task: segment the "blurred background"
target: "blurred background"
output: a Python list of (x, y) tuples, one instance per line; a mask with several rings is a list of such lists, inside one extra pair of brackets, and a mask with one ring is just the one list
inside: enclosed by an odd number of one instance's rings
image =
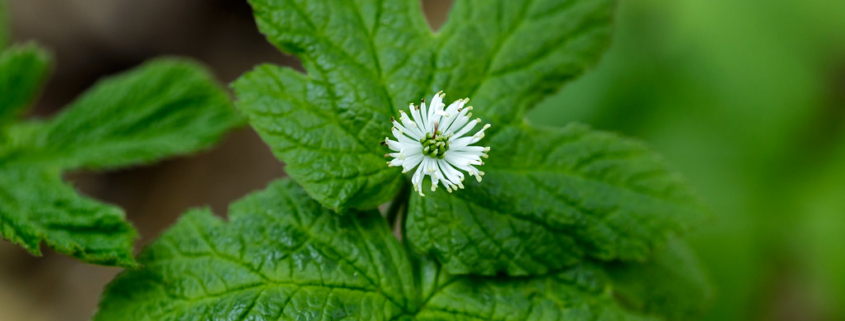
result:
[[(620, 0), (614, 43), (596, 68), (537, 107), (529, 117), (533, 123), (557, 126), (576, 121), (646, 141), (690, 181), (716, 213), (717, 219), (688, 236), (713, 280), (718, 293), (705, 320), (845, 320), (845, 0)], [(53, 51), (57, 61), (51, 78), (31, 116), (49, 117), (99, 78), (125, 70), (157, 55), (191, 56), (207, 64), (222, 83), (228, 83), (258, 63), (269, 62), (299, 67), (295, 59), (278, 53), (257, 31), (245, 0), (10, 0), (14, 41), (35, 41)], [(134, 169), (103, 173), (72, 173), (67, 177), (85, 194), (123, 207), (142, 236), (139, 248), (153, 239), (189, 207), (210, 206), (219, 214), (224, 214), (228, 203), (284, 174), (282, 166), (249, 128), (233, 132), (217, 149)], [(101, 290), (119, 269), (90, 266), (48, 251), (39, 259), (4, 241), (0, 241), (0, 320), (87, 320), (95, 309)], [(443, 23), (452, 1), (428, 0), (422, 4), (434, 29)]]

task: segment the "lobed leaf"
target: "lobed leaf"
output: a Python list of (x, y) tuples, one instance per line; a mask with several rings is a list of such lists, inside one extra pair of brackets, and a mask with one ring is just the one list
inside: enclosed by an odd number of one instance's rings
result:
[(33, 44), (29, 44), (10, 48), (0, 52), (0, 129), (17, 119), (24, 110), (32, 103), (46, 79), (51, 67), (51, 58), (44, 50)]
[(135, 266), (132, 254), (132, 245), (137, 234), (130, 224), (125, 221), (123, 211), (116, 207), (103, 204), (81, 196), (61, 181), (58, 171), (23, 165), (0, 166), (0, 234), (6, 239), (21, 246), (34, 255), (41, 255), (39, 246), (41, 242), (57, 251), (77, 258), (90, 263), (131, 267)]
[[(35, 255), (40, 255), (39, 243), (43, 242), (56, 251), (76, 257), (90, 263), (134, 267), (132, 244), (137, 232), (125, 220), (122, 210), (82, 197), (60, 180), (62, 170), (82, 168), (109, 168), (149, 162), (173, 155), (189, 153), (209, 146), (221, 138), (227, 130), (241, 123), (241, 119), (233, 110), (227, 96), (207, 72), (195, 64), (178, 60), (158, 60), (128, 73), (102, 81), (52, 120), (19, 123), (2, 130), (0, 137), (0, 213), (0, 236), (19, 244)], [(10, 50), (14, 59), (6, 60), (18, 75), (3, 72), (0, 76), (0, 91), (8, 91), (11, 95), (0, 97), (4, 120), (11, 120), (31, 98), (46, 69), (45, 55), (34, 47)]]
[[(302, 184), (311, 196), (332, 209), (343, 211), (350, 207), (373, 208), (390, 199), (402, 182), (402, 178), (385, 165), (383, 154), (379, 149), (378, 127), (377, 118), (389, 122), (384, 114), (360, 115), (364, 111), (359, 110), (348, 113), (339, 112), (333, 102), (327, 102), (326, 92), (318, 86), (307, 81), (305, 76), (289, 69), (265, 65), (240, 78), (233, 86), (239, 97), (238, 105), (249, 118), (252, 126), (280, 159), (288, 160), (286, 170), (287, 174)], [(307, 102), (323, 102), (312, 108), (302, 108)]]
[(456, 1), (447, 21), (439, 35), (433, 69), (436, 70), (433, 80), (433, 91), (443, 89), (457, 98), (469, 97), (477, 108), (474, 112), (497, 126), (520, 122), (528, 110), (548, 96), (558, 91), (563, 84), (578, 77), (588, 68), (594, 65), (610, 42), (616, 0), (543, 0), (509, 1), (466, 0)]
[[(457, 1), (446, 25), (437, 35), (424, 27), (418, 1), (250, 0), (260, 29), (275, 46), (300, 58), (307, 74), (275, 66), (260, 66), (234, 83), (240, 107), (289, 172), (315, 200), (337, 211), (372, 208), (390, 199), (405, 179), (397, 170), (384, 167), (383, 150), (372, 147), (390, 133), (387, 120), (407, 103), (444, 89), (452, 98), (470, 96), (477, 108), (472, 111), (494, 125), (486, 144), (493, 147), (484, 184), (467, 183), (467, 189), (451, 195), (441, 192), (422, 198), (412, 196), (405, 237), (417, 249), (438, 259), (447, 274), (506, 274), (526, 277), (507, 280), (474, 276), (456, 277), (456, 284), (468, 284), (460, 294), (442, 300), (442, 311), (430, 313), (432, 318), (492, 319), (500, 308), (514, 302), (528, 302), (529, 311), (542, 302), (515, 298), (559, 278), (557, 273), (597, 261), (627, 266), (627, 261), (644, 262), (670, 239), (706, 217), (706, 213), (684, 184), (641, 144), (573, 125), (563, 129), (534, 129), (521, 121), (525, 111), (594, 64), (609, 41), (614, 0)], [(579, 292), (578, 297), (601, 306), (615, 306), (613, 300)], [(423, 312), (438, 288), (422, 280)], [(473, 297), (487, 304), (499, 293), (508, 299), (472, 311)], [(557, 302), (539, 318), (562, 315), (561, 304)], [(653, 311), (646, 306), (636, 305), (647, 313), (672, 315), (673, 311)], [(469, 291), (489, 287), (489, 291)], [(587, 311), (600, 311), (592, 305)]]
[(289, 69), (263, 66), (245, 75), (234, 84), (239, 100), (238, 106), (249, 115), (250, 122), (286, 165), (290, 176), (304, 186), (310, 195), (328, 207), (340, 211), (350, 208), (373, 208), (391, 199), (403, 179), (399, 169), (386, 169), (379, 144), (390, 132), (390, 117), (397, 117), (399, 108), (443, 90), (456, 99), (469, 95), (479, 104), (478, 114), (502, 124), (519, 120), (527, 109), (593, 64), (608, 41), (614, 0), (528, 1), (458, 1), (443, 32), (436, 35), (426, 27), (418, 1), (250, 0), (259, 28), (281, 50), (296, 55), (303, 63), (307, 77)]
[(574, 264), (586, 258), (600, 260), (644, 260), (669, 237), (681, 233), (708, 216), (678, 176), (666, 169), (662, 161), (640, 143), (620, 138), (615, 135), (593, 131), (584, 126), (574, 124), (563, 128), (533, 128), (527, 125), (506, 127), (488, 139), (488, 144), (494, 147), (485, 168), (484, 183), (466, 182), (466, 189), (450, 194), (442, 190), (423, 197), (412, 195), (406, 227), (408, 240), (420, 251), (435, 255), (449, 272), (458, 274), (471, 273), (490, 275), (503, 271), (511, 275), (542, 274)]
[(289, 180), (273, 182), (265, 191), (255, 193), (232, 205), (228, 224), (216, 218), (207, 210), (192, 210), (159, 239), (148, 247), (138, 258), (144, 269), (124, 272), (116, 278), (108, 288), (94, 321), (124, 320), (126, 315), (135, 315), (140, 320), (251, 320), (308, 319), (386, 320), (415, 309), (414, 283), (409, 261), (402, 247), (392, 235), (386, 223), (376, 211), (355, 212), (345, 216), (334, 215), (307, 196), (303, 190)]
[(272, 183), (266, 190), (248, 196), (231, 207), (229, 223), (216, 218), (207, 210), (195, 210), (189, 213), (138, 257), (144, 269), (122, 272), (108, 287), (94, 321), (123, 320), (129, 314), (140, 320), (471, 320), (652, 320), (624, 310), (614, 301), (610, 279), (594, 265), (581, 265), (546, 276), (509, 279), (505, 278), (451, 275), (440, 269), (436, 262), (424, 259), (414, 266), (400, 243), (394, 238), (385, 222), (376, 211), (352, 212), (344, 216), (333, 215), (291, 181), (282, 180)]
[(402, 180), (395, 170), (386, 168), (379, 144), (389, 130), (389, 118), (396, 114), (390, 91), (409, 91), (400, 78), (416, 76), (416, 69), (408, 65), (408, 61), (418, 61), (409, 50), (426, 32), (418, 4), (410, 1), (327, 1), (251, 0), (259, 27), (271, 42), (283, 50), (297, 55), (308, 72), (307, 77), (287, 69), (264, 65), (233, 84), (240, 100), (238, 106), (249, 115), (250, 121), (280, 159), (287, 163), (287, 173), (303, 185), (311, 196), (330, 208), (341, 211), (351, 208), (374, 208), (391, 199)]
[(576, 266), (545, 276), (537, 276), (525, 278), (504, 278), (473, 276), (453, 276), (441, 271), (437, 277), (436, 290), (426, 297), (424, 306), (416, 315), (416, 321), (452, 320), (463, 321), (492, 320), (524, 320), (528, 321), (575, 320), (641, 321), (650, 320), (662, 320), (658, 317), (648, 317), (627, 311), (620, 307), (613, 297), (613, 292), (606, 275), (594, 265), (586, 264)]
[(215, 82), (212, 76), (200, 66), (187, 60), (169, 59), (158, 59), (126, 73), (100, 81), (57, 116), (43, 124), (26, 143), (37, 147), (21, 158), (30, 161), (45, 161), (63, 168), (111, 168), (152, 162), (174, 154), (181, 154), (207, 148), (220, 139), (227, 130), (241, 123), (241, 119), (233, 110), (228, 96)]

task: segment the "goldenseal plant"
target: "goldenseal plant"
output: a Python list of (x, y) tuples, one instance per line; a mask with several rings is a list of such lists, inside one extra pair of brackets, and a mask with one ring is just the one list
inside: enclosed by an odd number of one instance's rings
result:
[[(642, 143), (573, 123), (560, 129), (532, 125), (523, 118), (532, 107), (595, 64), (610, 40), (615, 0), (456, 0), (446, 23), (437, 33), (428, 28), (418, 0), (250, 0), (259, 29), (272, 44), (300, 59), (305, 72), (268, 64), (258, 66), (232, 83), (240, 111), (285, 167), (290, 180), (279, 180), (231, 205), (228, 223), (206, 209), (192, 210), (137, 257), (142, 269), (123, 272), (107, 287), (95, 321), (123, 320), (127, 314), (151, 320), (690, 320), (704, 312), (712, 293), (695, 256), (680, 237), (708, 218), (708, 212), (684, 181)], [(398, 107), (442, 90), (453, 97), (471, 97), (475, 110), (463, 98), (445, 106), (443, 92), (405, 111)], [(423, 193), (428, 180), (432, 191)]]
[(417, 168), (411, 180), (411, 184), (420, 196), (425, 196), (422, 190), (423, 178), (428, 175), (431, 179), (431, 191), (434, 192), (441, 181), (449, 193), (458, 188), (463, 189), (464, 176), (459, 170), (466, 172), (480, 182), (485, 172), (476, 170), (475, 166), (484, 164), (481, 158), (487, 158), (491, 147), (470, 146), (483, 138), (485, 130), (490, 127), (489, 123), (470, 137), (463, 137), (481, 122), (481, 118), (471, 119), (473, 106), (465, 107), (470, 98), (456, 100), (447, 107), (442, 101), (446, 93), (439, 92), (433, 96), (429, 109), (427, 107), (424, 98), (419, 106), (410, 105), (411, 118), (400, 109), (400, 121), (390, 118), (393, 125), (392, 132), (396, 140), (390, 140), (387, 136), (383, 144), (395, 152), (384, 156), (395, 158), (391, 161), (387, 162), (388, 166), (401, 166), (405, 173)]

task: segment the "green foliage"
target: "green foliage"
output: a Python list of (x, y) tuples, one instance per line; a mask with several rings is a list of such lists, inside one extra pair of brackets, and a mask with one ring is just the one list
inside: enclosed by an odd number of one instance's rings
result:
[(492, 147), (483, 183), (467, 182), (466, 189), (450, 195), (441, 190), (423, 198), (414, 195), (407, 206), (406, 237), (414, 249), (437, 258), (449, 274), (495, 274), (503, 272), (513, 276), (545, 275), (591, 261), (645, 261), (669, 239), (705, 219), (706, 212), (680, 179), (641, 144), (575, 125), (562, 129), (535, 128), (523, 122), (525, 111), (594, 64), (609, 41), (614, 0), (546, 1), (457, 1), (443, 30), (435, 34), (425, 26), (418, 1), (344, 1), (251, 0), (259, 28), (275, 46), (300, 58), (307, 73), (263, 64), (234, 83), (240, 109), (279, 158), (287, 164), (287, 172), (317, 201), (341, 214), (352, 209), (371, 209), (393, 198), (408, 178), (384, 165), (384, 149), (376, 147), (390, 132), (389, 120), (407, 102), (422, 98), (442, 89), (454, 98), (470, 96), (477, 107), (472, 111), (493, 124), (485, 144)]
[(34, 45), (17, 46), (0, 52), (0, 98), (0, 126), (4, 126), (12, 122), (30, 105), (37, 95), (49, 72), (51, 59), (48, 53)]
[(717, 218), (688, 237), (718, 292), (705, 320), (764, 320), (796, 318), (831, 320), (845, 320), (845, 288), (845, 269), (840, 264), (845, 242), (842, 198), (845, 175), (824, 164), (845, 164), (845, 158), (832, 158), (832, 146), (843, 142), (842, 58), (845, 53), (845, 3), (822, 0), (764, 0), (660, 1), (637, 0), (620, 2), (613, 42), (599, 67), (538, 107), (529, 118), (536, 123), (558, 126), (574, 121), (585, 122), (598, 129), (616, 131), (646, 140), (684, 174), (713, 209)]
[(841, 303), (845, 295), (845, 260), (841, 253), (845, 252), (845, 244), (842, 230), (845, 226), (845, 197), (845, 184), (845, 148), (845, 128), (840, 128), (840, 133), (836, 139), (839, 146), (824, 166), (820, 166), (807, 180), (793, 187), (801, 202), (799, 210), (803, 215), (802, 220), (790, 236), (796, 239), (802, 245), (800, 257), (805, 262), (804, 271), (809, 276), (808, 289), (813, 295), (814, 300), (813, 304), (820, 314), (835, 319), (845, 315), (845, 307)]
[(469, 97), (477, 108), (477, 114), (495, 126), (521, 122), (525, 112), (550, 94), (557, 92), (564, 83), (578, 77), (589, 67), (596, 63), (610, 40), (612, 16), (617, 2), (613, 0), (590, 0), (568, 1), (543, 0), (531, 1), (501, 1), (468, 0), (456, 1), (448, 20), (436, 38), (432, 69), (434, 73), (431, 85), (423, 88), (425, 95), (443, 89), (454, 98)]
[(585, 287), (577, 283), (578, 278), (592, 278), (591, 274), (581, 275), (578, 268), (558, 275), (525, 279), (489, 281), (481, 279), (461, 278), (438, 291), (417, 315), (416, 320), (523, 320), (584, 320), (593, 318), (603, 320), (659, 320), (628, 313), (618, 307), (611, 297), (600, 288)]
[(601, 260), (645, 260), (654, 248), (663, 244), (668, 236), (678, 234), (705, 217), (705, 212), (678, 177), (665, 169), (662, 161), (638, 142), (623, 139), (611, 134), (593, 131), (584, 126), (573, 124), (563, 128), (533, 128), (527, 125), (505, 127), (489, 138), (489, 144), (498, 148), (484, 168), (486, 173), (482, 182), (467, 182), (466, 189), (451, 193), (432, 193), (426, 197), (412, 196), (407, 227), (409, 241), (424, 252), (433, 252), (451, 273), (476, 273), (492, 275), (501, 270), (511, 275), (541, 274), (573, 264), (586, 257)]
[(241, 120), (232, 112), (229, 97), (203, 68), (191, 62), (173, 59), (164, 59), (149, 63), (139, 69), (99, 83), (85, 93), (60, 114), (38, 128), (26, 144), (38, 146), (38, 150), (24, 157), (28, 161), (41, 161), (47, 159), (53, 164), (66, 168), (110, 168), (150, 162), (168, 156), (206, 148), (219, 140), (228, 129), (238, 124)]
[(206, 210), (193, 210), (139, 256), (139, 262), (146, 267), (142, 270), (125, 272), (109, 286), (96, 320), (123, 320), (128, 313), (144, 317), (148, 320), (179, 319), (277, 319), (283, 316), (296, 320), (296, 312), (315, 319), (323, 310), (335, 319), (345, 318), (385, 319), (413, 308), (412, 278), (409, 260), (383, 220), (376, 211), (355, 212), (347, 216), (332, 215), (318, 203), (309, 199), (301, 188), (288, 181), (277, 181), (264, 191), (253, 194), (232, 205), (230, 212), (231, 223), (225, 223)]
[(422, 284), (423, 289), (430, 288), (430, 292), (424, 292), (425, 303), (416, 315), (416, 320), (544, 320), (661, 320), (660, 316), (651, 317), (624, 310), (614, 299), (615, 294), (610, 280), (607, 275), (594, 265), (589, 264), (579, 265), (544, 276), (521, 278), (499, 278), (475, 276), (454, 276), (440, 270), (434, 265), (423, 265)]
[(42, 255), (38, 245), (42, 242), (56, 251), (93, 263), (105, 265), (115, 265), (131, 267), (135, 265), (132, 256), (132, 246), (137, 233), (124, 219), (124, 212), (116, 207), (100, 203), (82, 196), (75, 192), (73, 188), (61, 181), (59, 171), (22, 164), (4, 164), (0, 169), (0, 234), (4, 238), (20, 245), (35, 255)]
[(497, 126), (520, 121), (525, 110), (594, 63), (609, 40), (610, 22), (614, 4), (613, 0), (581, 0), (562, 3), (550, 0), (519, 2), (501, 0), (494, 4), (477, 1), (458, 1), (443, 31), (435, 35), (425, 24), (418, 1), (349, 1), (251, 0), (260, 30), (279, 48), (299, 57), (308, 75), (279, 67), (263, 66), (246, 75), (234, 84), (239, 100), (238, 106), (247, 113), (252, 124), (287, 167), (289, 175), (303, 185), (310, 195), (328, 207), (341, 211), (350, 208), (373, 208), (391, 199), (403, 180), (398, 170), (385, 167), (379, 143), (390, 133), (390, 117), (398, 116), (397, 109), (443, 89), (453, 98), (469, 96), (478, 104), (477, 113)]
[(664, 316), (669, 320), (687, 320), (699, 317), (706, 311), (712, 301), (713, 295), (713, 290), (701, 268), (701, 265), (688, 245), (678, 240), (669, 241), (668, 248), (663, 251), (655, 253), (649, 261), (644, 263), (626, 263), (614, 262), (604, 265), (605, 269), (611, 278), (614, 286), (615, 296), (623, 305), (631, 309), (654, 315)]
[[(446, 320), (686, 320), (701, 315), (712, 294), (693, 254), (673, 239), (708, 218), (707, 212), (679, 177), (641, 143), (573, 124), (563, 128), (538, 128), (523, 121), (525, 111), (594, 64), (608, 41), (615, 0), (457, 1), (446, 25), (437, 35), (426, 27), (418, 1), (250, 0), (259, 27), (273, 45), (300, 58), (307, 74), (272, 65), (261, 65), (234, 82), (239, 107), (301, 187), (291, 181), (282, 180), (231, 205), (228, 224), (206, 210), (192, 210), (137, 258), (144, 269), (124, 272), (107, 288), (95, 321), (122, 320), (129, 314), (150, 320), (220, 319), (233, 320), (255, 319)], [(448, 195), (444, 189), (421, 197), (407, 195), (407, 177), (384, 164), (384, 149), (378, 146), (390, 132), (390, 120), (404, 104), (443, 89), (454, 97), (472, 97), (477, 115), (494, 123), (484, 144), (492, 146), (484, 182), (466, 182), (466, 188)], [(401, 244), (375, 208), (395, 197), (389, 215), (402, 215)]]
[[(226, 94), (201, 67), (187, 61), (173, 60), (159, 60), (122, 75), (102, 81), (57, 116), (49, 120), (23, 122), (0, 129), (0, 209), (0, 233), (4, 238), (22, 246), (34, 255), (40, 255), (39, 243), (43, 242), (58, 252), (73, 256), (90, 263), (131, 267), (135, 265), (132, 255), (132, 244), (137, 232), (124, 219), (123, 210), (82, 197), (62, 182), (60, 176), (63, 171), (82, 168), (96, 169), (147, 163), (170, 155), (187, 153), (206, 148), (218, 140), (230, 128), (239, 124), (241, 120), (234, 112)], [(0, 97), (4, 117), (9, 121), (31, 102), (47, 68), (46, 54), (30, 45), (21, 49), (11, 49), (1, 57), (21, 57), (2, 66), (16, 73), (1, 73), (5, 79), (0, 89), (11, 93)]]
[[(262, 66), (237, 81), (234, 86), (239, 98), (238, 106), (249, 116), (252, 125), (279, 158), (287, 162), (286, 173), (300, 182), (312, 196), (330, 208), (342, 210), (349, 206), (372, 208), (391, 199), (404, 179), (385, 165), (383, 153), (378, 147), (382, 138), (382, 125), (389, 122), (389, 113), (378, 113), (366, 110), (369, 105), (339, 106), (320, 84), (306, 83), (306, 77), (292, 70), (273, 66)], [(344, 90), (355, 96), (356, 90), (346, 89)]]
[(123, 320), (129, 314), (144, 320), (214, 319), (221, 320), (332, 319), (369, 320), (559, 320), (598, 318), (604, 320), (642, 320), (620, 308), (613, 299), (609, 278), (593, 266), (583, 265), (541, 277), (515, 279), (449, 275), (438, 268), (436, 263), (424, 259), (416, 268), (377, 211), (353, 211), (344, 216), (334, 215), (307, 196), (302, 188), (286, 179), (271, 184), (266, 190), (248, 196), (232, 205), (228, 224), (216, 218), (207, 210), (191, 211), (138, 257), (145, 269), (124, 272), (108, 287), (94, 321)]

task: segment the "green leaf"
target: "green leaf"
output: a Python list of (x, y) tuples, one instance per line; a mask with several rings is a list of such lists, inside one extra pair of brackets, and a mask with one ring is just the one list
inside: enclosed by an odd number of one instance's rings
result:
[(511, 1), (465, 0), (456, 1), (448, 20), (439, 34), (434, 68), (436, 72), (433, 81), (434, 87), (445, 90), (455, 98), (469, 97), (477, 108), (473, 111), (495, 125), (520, 122), (526, 111), (551, 94), (557, 92), (564, 83), (578, 77), (589, 67), (595, 64), (610, 41), (615, 0), (577, 0), (561, 1), (555, 0)]
[(496, 122), (519, 121), (524, 111), (593, 64), (608, 41), (613, 0), (577, 0), (565, 2), (543, 0), (522, 2), (501, 0), (492, 2), (459, 1), (442, 33), (436, 35), (426, 27), (418, 1), (250, 0), (259, 28), (271, 42), (284, 51), (296, 55), (303, 63), (307, 76), (289, 69), (262, 65), (233, 84), (239, 99), (238, 106), (247, 113), (252, 124), (287, 167), (288, 174), (304, 186), (310, 195), (328, 207), (341, 211), (350, 208), (373, 208), (389, 200), (399, 188), (402, 178), (400, 170), (386, 168), (383, 156), (386, 150), (377, 146), (390, 132), (390, 117), (398, 116), (397, 110), (443, 89), (454, 99), (469, 95), (476, 99), (478, 113)]
[[(440, 270), (435, 262), (425, 259), (415, 268), (400, 243), (395, 238), (377, 211), (354, 212), (343, 216), (335, 215), (307, 196), (304, 190), (291, 181), (283, 180), (272, 183), (265, 191), (250, 195), (231, 206), (229, 223), (216, 218), (207, 210), (191, 211), (138, 257), (143, 269), (122, 272), (108, 287), (94, 321), (123, 320), (130, 314), (141, 320), (478, 320), (646, 320), (622, 309), (614, 300), (609, 278), (593, 265), (580, 265), (548, 276), (512, 279), (470, 276), (454, 276)], [(414, 278), (414, 270), (422, 271)]]
[[(332, 209), (343, 211), (348, 208), (373, 208), (390, 199), (401, 185), (403, 178), (385, 164), (383, 152), (380, 148), (380, 125), (389, 124), (389, 118), (384, 114), (371, 113), (367, 116), (363, 108), (335, 107), (334, 102), (327, 101), (325, 89), (307, 81), (305, 76), (289, 69), (265, 65), (240, 78), (234, 85), (239, 98), (238, 106), (249, 116), (251, 124), (273, 151), (277, 157), (287, 162), (286, 173), (302, 184), (311, 196)], [(301, 108), (311, 103), (315, 104), (313, 108)], [(349, 112), (340, 112), (341, 108)]]
[(489, 275), (502, 271), (512, 275), (542, 274), (574, 264), (586, 258), (602, 260), (644, 260), (670, 236), (681, 233), (708, 216), (677, 175), (667, 170), (660, 159), (638, 142), (619, 138), (615, 135), (593, 131), (584, 126), (574, 124), (563, 128), (533, 128), (527, 125), (506, 127), (491, 137), (487, 143), (492, 147), (483, 182), (467, 182), (466, 189), (450, 194), (440, 190), (423, 197), (412, 195), (406, 227), (408, 239), (419, 251), (432, 254), (440, 260), (448, 271), (455, 274), (474, 273)]
[(608, 276), (592, 264), (583, 264), (544, 276), (521, 278), (513, 278), (470, 276), (455, 276), (433, 268), (428, 269), (433, 277), (428, 280), (436, 284), (435, 290), (425, 298), (425, 304), (416, 316), (416, 321), (453, 320), (459, 321), (498, 320), (641, 320), (661, 320), (660, 318), (643, 316), (623, 310), (613, 298), (614, 294)]
[(412, 65), (427, 65), (429, 61), (415, 56), (412, 47), (427, 43), (427, 30), (418, 4), (414, 1), (342, 1), (251, 0), (260, 30), (278, 47), (299, 57), (308, 72), (306, 77), (292, 70), (264, 65), (233, 84), (240, 100), (238, 106), (249, 115), (250, 121), (279, 158), (287, 163), (286, 172), (304, 186), (310, 195), (325, 205), (339, 211), (349, 208), (374, 208), (391, 199), (403, 179), (396, 170), (385, 166), (384, 151), (378, 146), (390, 129), (390, 117), (396, 114), (390, 92), (414, 92), (401, 100), (402, 104), (422, 98), (421, 88), (407, 84), (408, 79), (427, 79), (426, 70)]
[(123, 210), (82, 197), (61, 181), (58, 172), (24, 165), (0, 166), (0, 235), (14, 243), (19, 244), (34, 255), (41, 255), (39, 245), (42, 241), (58, 252), (70, 255), (90, 263), (130, 267), (135, 266), (131, 251), (136, 232), (124, 219)]
[(414, 283), (409, 260), (403, 249), (377, 211), (355, 212), (345, 216), (333, 215), (318, 203), (310, 199), (300, 187), (290, 181), (284, 180), (273, 183), (264, 191), (253, 194), (232, 205), (228, 224), (216, 218), (207, 210), (195, 210), (187, 214), (158, 240), (149, 246), (138, 258), (144, 269), (124, 272), (108, 287), (95, 320), (124, 320), (128, 314), (141, 320), (315, 320), (319, 319), (386, 320), (415, 309)]
[(23, 144), (36, 147), (21, 156), (21, 160), (46, 162), (65, 168), (110, 168), (151, 162), (170, 155), (187, 153), (206, 148), (218, 141), (227, 130), (240, 124), (241, 119), (234, 111), (227, 95), (215, 82), (212, 76), (199, 65), (185, 60), (171, 59), (161, 59), (146, 64), (132, 71), (101, 81), (70, 105), (60, 114), (46, 123)]
[[(0, 235), (21, 245), (35, 255), (40, 255), (39, 244), (43, 242), (56, 251), (76, 257), (90, 263), (134, 267), (132, 244), (137, 232), (125, 221), (122, 210), (83, 197), (61, 182), (61, 171), (80, 168), (108, 168), (149, 162), (173, 155), (189, 153), (209, 146), (221, 138), (226, 131), (241, 122), (224, 92), (202, 68), (193, 63), (177, 60), (159, 60), (127, 73), (101, 82), (53, 119), (19, 123), (3, 129), (0, 141), (0, 188), (3, 192), (0, 206)], [(39, 81), (29, 80), (44, 73), (45, 64), (31, 63), (45, 61), (32, 58), (13, 65), (21, 75), (20, 79), (10, 78), (8, 85), (0, 88), (14, 93), (10, 97), (24, 97)], [(43, 57), (41, 53), (28, 48), (31, 57)], [(23, 103), (29, 99), (15, 98)]]
[(34, 44), (10, 48), (0, 53), (0, 129), (17, 118), (24, 109), (30, 105), (38, 93), (50, 70), (50, 55)]
[(613, 281), (614, 297), (629, 309), (648, 314), (663, 316), (667, 320), (689, 320), (696, 319), (702, 315), (712, 303), (713, 295), (713, 290), (695, 255), (686, 243), (678, 240), (669, 242), (666, 250), (655, 253), (652, 259), (644, 263), (631, 263), (613, 262), (605, 265), (605, 269)]

